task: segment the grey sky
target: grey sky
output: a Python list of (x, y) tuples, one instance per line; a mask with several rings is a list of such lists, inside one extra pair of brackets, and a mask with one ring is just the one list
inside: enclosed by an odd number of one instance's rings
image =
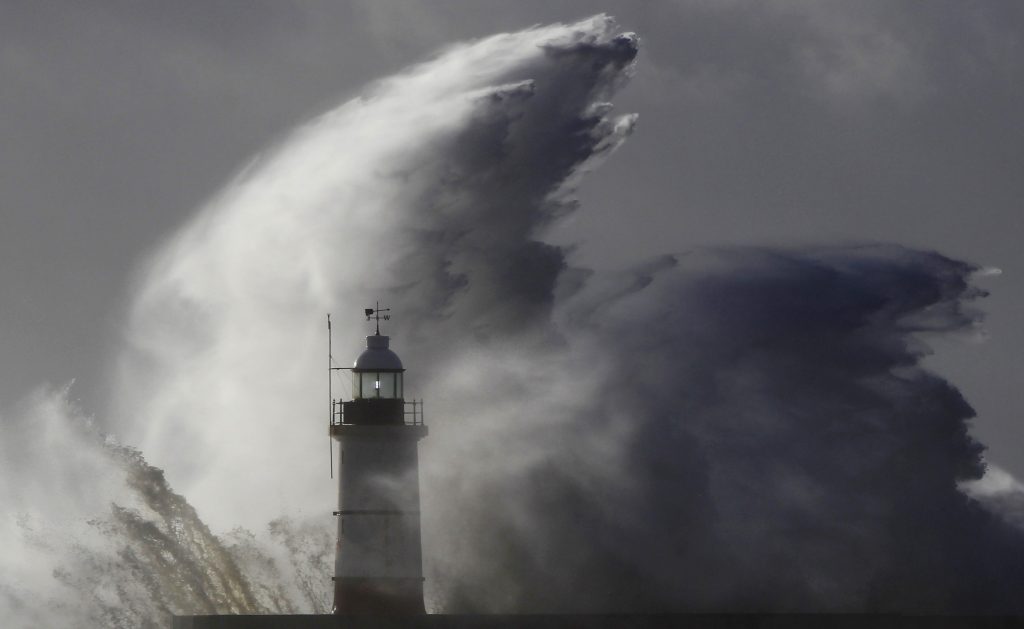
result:
[(583, 211), (551, 235), (561, 242), (581, 241), (579, 261), (602, 267), (698, 245), (886, 240), (926, 248), (1006, 271), (990, 283), (988, 344), (944, 343), (934, 364), (953, 379), (979, 412), (978, 432), (999, 464), (1024, 477), (1020, 352), (1024, 349), (1024, 253), (1019, 246), (1024, 185), (1024, 6), (1016, 2), (647, 2), (337, 1), (50, 2), (1, 0), (0, 16), (0, 408), (11, 405), (35, 385), (78, 379), (74, 391), (87, 409), (102, 415), (109, 364), (134, 270), (150, 250), (255, 154), (305, 118), (454, 40), (607, 11), (643, 39), (636, 79), (616, 100), (619, 110), (640, 113), (639, 130), (582, 191)]

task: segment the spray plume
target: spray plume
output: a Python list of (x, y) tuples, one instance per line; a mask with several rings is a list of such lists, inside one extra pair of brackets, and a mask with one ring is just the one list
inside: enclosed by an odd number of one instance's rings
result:
[[(807, 249), (715, 249), (663, 257), (614, 274), (572, 267), (566, 251), (543, 241), (544, 229), (575, 209), (573, 187), (631, 133), (636, 117), (612, 115), (607, 99), (631, 74), (638, 41), (600, 16), (574, 24), (541, 27), (457, 45), (300, 128), (278, 148), (253, 163), (151, 259), (138, 281), (113, 413), (117, 433), (164, 469), (195, 509), (138, 452), (103, 437), (57, 395), (46, 395), (3, 431), (20, 478), (35, 465), (24, 452), (74, 452), (43, 478), (48, 487), (4, 487), (4, 498), (19, 508), (4, 532), (19, 540), (31, 561), (4, 565), (0, 607), (29, 627), (45, 614), (79, 615), (97, 626), (145, 626), (163, 613), (322, 611), (326, 605), (334, 492), (326, 460), (323, 312), (354, 313), (379, 299), (399, 313), (388, 330), (409, 371), (407, 393), (426, 396), (432, 435), (423, 445), (424, 540), (430, 609), (449, 612), (749, 610), (1020, 611), (1024, 541), (1012, 518), (983, 508), (981, 447), (967, 434), (972, 411), (952, 386), (919, 366), (928, 336), (973, 326), (971, 265), (892, 245)], [(336, 315), (335, 353), (359, 352), (360, 320)], [(48, 443), (34, 443), (18, 425), (45, 425)], [(71, 504), (47, 505), (35, 496), (74, 496)]]

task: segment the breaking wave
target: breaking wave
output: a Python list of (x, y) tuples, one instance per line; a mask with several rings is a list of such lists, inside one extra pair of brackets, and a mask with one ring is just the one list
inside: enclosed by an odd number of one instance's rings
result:
[(632, 73), (639, 40), (602, 15), (575, 24), (540, 27), (456, 45), (312, 121), (247, 168), (150, 259), (138, 278), (111, 411), (117, 439), (103, 435), (60, 391), (41, 392), (3, 422), (3, 537), (20, 550), (0, 563), (0, 611), (24, 625), (161, 626), (169, 613), (319, 613), (329, 609), (335, 487), (327, 470), (324, 312), (334, 311), (336, 355), (360, 351), (361, 309), (379, 299), (397, 313), (388, 330), (408, 370), (407, 392), (426, 399), (431, 436), (422, 443), (421, 472), (428, 609), (450, 612), (782, 610), (815, 611), (1022, 612), (1024, 542), (1011, 508), (1015, 490), (984, 486), (982, 448), (968, 433), (972, 410), (952, 385), (921, 367), (929, 337), (974, 327), (972, 266), (931, 253), (889, 245), (778, 249), (717, 248), (661, 256), (635, 268), (599, 273), (574, 266), (569, 250), (545, 242), (545, 229), (577, 209), (573, 191), (634, 129), (635, 115), (616, 115), (608, 101)]

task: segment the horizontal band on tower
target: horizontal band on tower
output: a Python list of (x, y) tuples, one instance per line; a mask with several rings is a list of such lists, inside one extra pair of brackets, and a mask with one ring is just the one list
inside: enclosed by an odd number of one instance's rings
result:
[(339, 576), (335, 575), (330, 577), (332, 581), (366, 582), (384, 581), (391, 582), (407, 581), (412, 582), (425, 582), (425, 577), (409, 577), (387, 576), (363, 577)]
[(346, 440), (350, 438), (357, 439), (405, 440), (420, 440), (428, 435), (428, 427), (422, 424), (410, 425), (377, 425), (355, 424), (330, 424), (329, 433), (332, 437)]
[(354, 515), (420, 515), (420, 510), (341, 510), (341, 511), (332, 511), (333, 516)]

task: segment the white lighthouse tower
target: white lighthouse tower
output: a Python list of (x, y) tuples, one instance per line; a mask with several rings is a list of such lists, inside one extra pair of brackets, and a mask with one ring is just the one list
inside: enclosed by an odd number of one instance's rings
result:
[(404, 368), (400, 359), (389, 347), (389, 337), (380, 335), (379, 320), (389, 318), (380, 307), (366, 310), (367, 320), (376, 319), (376, 334), (366, 337), (366, 348), (356, 360), (352, 369), (352, 400), (335, 402), (332, 397), (330, 435), (339, 442), (339, 485), (338, 538), (334, 577), (334, 612), (338, 614), (424, 614), (418, 464), (418, 441), (428, 434), (423, 421), (421, 403), (405, 401), (403, 393)]

